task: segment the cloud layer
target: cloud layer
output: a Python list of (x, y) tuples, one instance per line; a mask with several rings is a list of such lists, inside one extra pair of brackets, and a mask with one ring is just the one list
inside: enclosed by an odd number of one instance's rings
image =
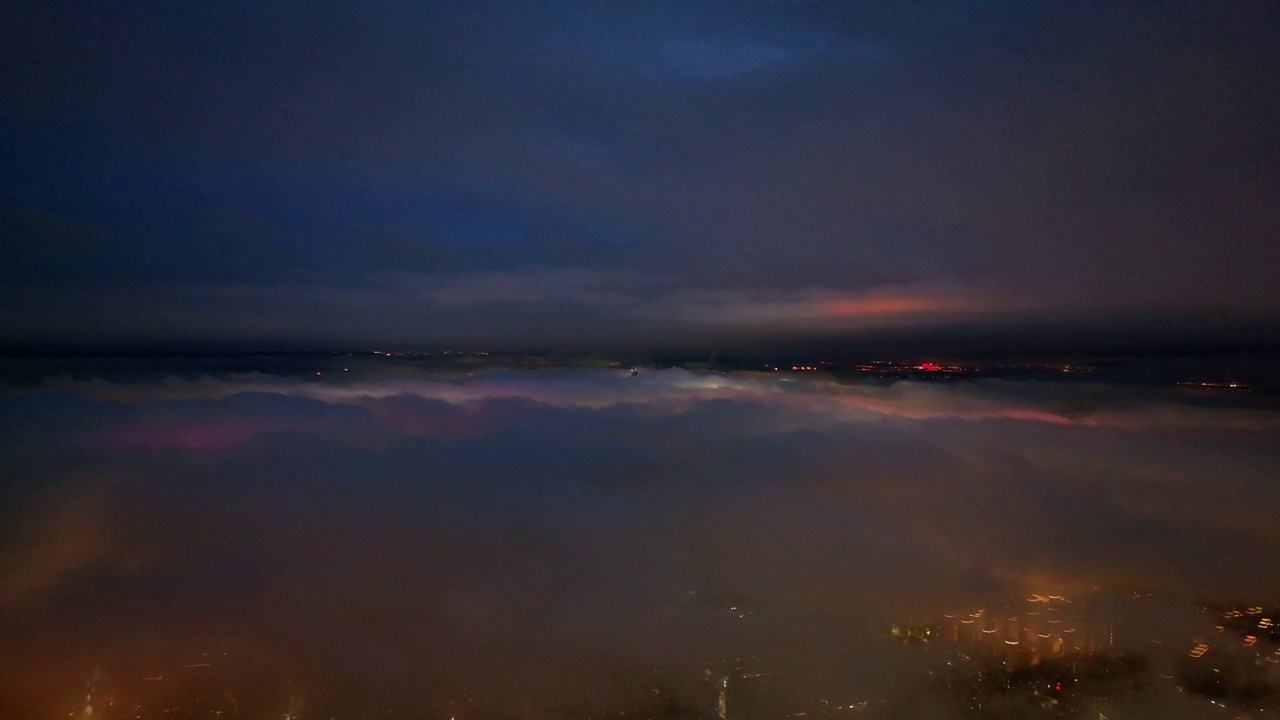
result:
[(169, 658), (143, 640), (194, 635), (240, 639), (264, 650), (267, 672), (325, 692), (329, 703), (429, 703), (459, 692), (481, 693), (504, 715), (525, 702), (543, 708), (620, 691), (618, 683), (660, 670), (676, 688), (724, 653), (748, 652), (817, 693), (854, 684), (887, 698), (912, 685), (913, 659), (863, 656), (858, 633), (877, 624), (1044, 593), (1082, 593), (1097, 587), (1144, 590), (1182, 598), (1272, 598), (1280, 547), (1272, 482), (1280, 462), (1280, 417), (1274, 408), (1211, 403), (1169, 393), (1082, 384), (1014, 383), (851, 385), (811, 376), (581, 370), (434, 375), (367, 361), (317, 377), (250, 374), (117, 380), (55, 378), (0, 398), (3, 534), (0, 538), (0, 656), (44, 660), (0, 665), (0, 689), (25, 713), (48, 713), (96, 666), (131, 655), (160, 668)]
[[(1209, 12), (1194, 0), (1135, 6), (1003, 1), (960, 6), (948, 0), (879, 7), (833, 2), (660, 3), (648, 9), (563, 0), (519, 7), (506, 3), (376, 3), (358, 10), (336, 3), (240, 8), (127, 2), (12, 2), (0, 16), (0, 101), (0, 339), (10, 342), (289, 341), (328, 346), (379, 339), (418, 344), (651, 340), (679, 341), (707, 320), (741, 331), (856, 329), (866, 321), (912, 326), (919, 311), (947, 324), (1022, 312), (1034, 320), (1115, 317), (1158, 330), (1149, 313), (1199, 311), (1232, 321), (1276, 320), (1277, 184), (1280, 60), (1270, 31), (1280, 20), (1269, 3), (1238, 3)], [(621, 298), (652, 311), (633, 315), (599, 303)], [(828, 295), (830, 314), (807, 303)]]

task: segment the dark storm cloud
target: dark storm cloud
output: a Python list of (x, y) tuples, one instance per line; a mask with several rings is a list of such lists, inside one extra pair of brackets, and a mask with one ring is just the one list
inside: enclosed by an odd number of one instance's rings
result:
[[(0, 202), (4, 217), (5, 333), (15, 340), (299, 336), (314, 340), (495, 341), (522, 327), (530, 338), (701, 333), (698, 323), (666, 310), (686, 294), (879, 297), (910, 287), (943, 288), (967, 311), (933, 318), (947, 323), (997, 318), (1200, 309), (1237, 317), (1272, 313), (1279, 300), (1265, 271), (1277, 258), (1277, 55), (1269, 30), (1278, 20), (1266, 3), (1214, 7), (1194, 1), (1123, 7), (1091, 3), (910, 3), (883, 9), (832, 4), (438, 4), (194, 6), (144, 2), (12, 3), (3, 10)], [(640, 291), (633, 298), (655, 322), (599, 314), (594, 296), (502, 305), (469, 314), (437, 298), (387, 290), (387, 274), (451, 286), (487, 273), (646, 278), (662, 292)], [(722, 315), (764, 332), (792, 326), (748, 297)], [(246, 318), (266, 307), (277, 313), (255, 324)]]
[[(263, 649), (272, 678), (287, 675), (337, 707), (414, 706), (457, 691), (492, 699), (495, 717), (609, 698), (659, 668), (679, 692), (715, 656), (746, 651), (817, 696), (840, 689), (888, 698), (895, 717), (928, 717), (943, 701), (919, 688), (920, 658), (891, 649), (867, 650), (858, 629), (900, 619), (1018, 599), (1031, 592), (1076, 594), (1098, 586), (1156, 591), (1172, 598), (1274, 597), (1277, 548), (1273, 482), (1280, 429), (1275, 411), (1236, 403), (1196, 403), (1164, 391), (1124, 391), (1106, 386), (1003, 383), (874, 387), (761, 375), (576, 370), (451, 377), (380, 373), (376, 364), (321, 378), (244, 375), (130, 382), (60, 378), (3, 397), (0, 425), (6, 432), (0, 554), (0, 620), (6, 657), (55, 657), (57, 663), (0, 665), (5, 692), (30, 708), (51, 707), (106, 657), (148, 657), (141, 639), (172, 635), (236, 636)], [(1157, 717), (1158, 692), (1139, 709)], [(727, 613), (728, 606), (750, 608), (750, 620)], [(1174, 655), (1188, 638), (1174, 632)]]

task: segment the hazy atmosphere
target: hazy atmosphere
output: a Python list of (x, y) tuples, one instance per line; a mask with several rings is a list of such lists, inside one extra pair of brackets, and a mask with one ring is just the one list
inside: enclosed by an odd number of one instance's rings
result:
[(10, 0), (0, 17), (0, 720), (873, 720), (1280, 720), (1280, 3), (1248, 0), (983, 0), (660, 2)]
[[(42, 2), (8, 2), (0, 13), (0, 288), (0, 333), (10, 346), (200, 343), (309, 347), (467, 343), (480, 348), (738, 340), (907, 327), (1074, 321), (1121, 322), (1185, 339), (1278, 327), (1280, 191), (1280, 8), (1267, 2), (525, 3), (288, 3)], [(1169, 326), (1188, 312), (1212, 327)]]
[[(341, 361), (305, 375), (150, 376), (125, 362), (130, 380), (59, 376), (5, 396), (0, 411), (6, 443), (0, 581), (0, 684), (14, 717), (51, 717), (99, 667), (121, 695), (144, 677), (178, 677), (222, 651), (235, 672), (250, 674), (251, 717), (284, 714), (289, 690), (329, 713), (388, 711), (426, 717), (560, 717), (582, 707), (605, 713), (652, 684), (699, 717), (703, 668), (726, 657), (746, 656), (808, 702), (871, 703), (877, 717), (948, 717), (956, 699), (927, 675), (942, 659), (882, 640), (888, 626), (1015, 604), (1034, 594), (1078, 597), (1107, 592), (1128, 608), (1113, 621), (1120, 643), (1172, 666), (1213, 623), (1194, 617), (1197, 600), (1274, 598), (1277, 555), (1275, 472), (1280, 465), (1280, 418), (1272, 402), (1190, 398), (1162, 390), (1038, 382), (847, 384), (795, 375), (577, 369), (443, 375), (397, 366), (393, 360)], [(1118, 699), (1159, 717), (1164, 702), (1193, 703), (1157, 677), (1158, 686)]]

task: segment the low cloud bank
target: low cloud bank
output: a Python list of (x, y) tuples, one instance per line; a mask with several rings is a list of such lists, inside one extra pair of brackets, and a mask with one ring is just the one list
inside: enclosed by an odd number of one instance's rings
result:
[(921, 659), (902, 649), (870, 652), (866, 644), (884, 624), (1051, 593), (1080, 594), (1107, 587), (1181, 598), (1274, 599), (1280, 544), (1274, 483), (1280, 464), (1280, 412), (1095, 385), (1016, 383), (853, 385), (804, 376), (575, 370), (443, 376), (360, 368), (348, 373), (303, 378), (251, 374), (128, 382), (60, 379), (0, 397), (1, 473), (10, 480), (0, 491), (0, 656), (0, 694), (26, 716), (50, 716), (94, 668), (107, 664), (157, 672), (190, 649), (156, 651), (157, 643), (198, 636), (253, 646), (265, 674), (308, 689), (313, 705), (445, 708), (460, 696), (486, 697), (492, 715), (518, 715), (605, 699), (658, 677), (673, 694), (692, 698), (705, 665), (741, 653), (816, 695), (853, 687), (903, 716), (926, 717), (917, 700)]

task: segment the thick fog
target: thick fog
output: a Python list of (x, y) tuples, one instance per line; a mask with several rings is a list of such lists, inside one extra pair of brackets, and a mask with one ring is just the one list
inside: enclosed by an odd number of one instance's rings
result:
[[(1033, 594), (1133, 598), (1116, 644), (1143, 641), (1154, 681), (1110, 698), (1123, 717), (1193, 717), (1210, 705), (1161, 679), (1201, 632), (1195, 602), (1280, 601), (1280, 412), (1262, 402), (1083, 383), (1013, 382), (850, 384), (812, 374), (702, 374), (679, 370), (586, 369), (442, 374), (365, 363), (301, 375), (54, 377), (0, 394), (0, 716), (55, 719), (82, 712), (86, 683), (115, 704), (205, 667), (239, 695), (247, 717), (519, 717), (604, 716), (651, 693), (665, 702), (654, 714), (705, 716), (709, 669), (736, 657), (805, 703), (855, 704), (870, 717), (951, 717), (943, 652), (888, 640), (889, 627), (1020, 602)], [(991, 717), (1021, 717), (1014, 700)]]

